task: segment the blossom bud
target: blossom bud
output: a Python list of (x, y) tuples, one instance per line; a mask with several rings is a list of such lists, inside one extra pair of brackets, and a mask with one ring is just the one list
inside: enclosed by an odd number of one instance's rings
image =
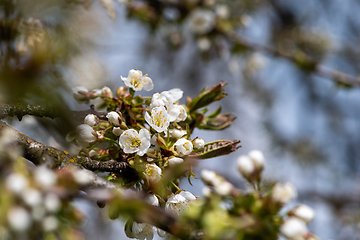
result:
[(77, 86), (72, 89), (73, 93), (73, 96), (75, 100), (79, 103), (88, 103), (89, 99), (87, 95), (88, 95), (88, 91), (85, 87), (81, 86)]
[(258, 170), (262, 170), (264, 165), (265, 160), (264, 159), (263, 153), (261, 151), (255, 150), (251, 150), (253, 151), (250, 151), (248, 155), (251, 159), (253, 162), (255, 166)]
[(187, 134), (186, 130), (171, 129), (169, 130), (170, 136), (171, 137), (176, 138), (178, 139), (182, 137)]
[(28, 183), (27, 179), (23, 176), (19, 174), (15, 173), (13, 173), (6, 177), (6, 187), (10, 190), (15, 193), (20, 193), (27, 187)]
[(306, 205), (302, 204), (300, 204), (294, 209), (290, 212), (296, 217), (299, 218), (305, 222), (306, 223), (311, 222), (313, 219), (315, 215), (313, 209)]
[(294, 186), (290, 183), (276, 183), (273, 188), (272, 190), (272, 194), (271, 196), (273, 200), (283, 205), (285, 205), (286, 204), (292, 200), (297, 196), (297, 192)]
[(250, 157), (243, 155), (242, 155), (238, 158), (237, 163), (238, 169), (241, 174), (247, 179), (249, 179), (251, 175), (252, 175), (255, 170), (255, 166), (253, 161), (252, 161)]
[(308, 230), (305, 223), (301, 220), (295, 217), (289, 217), (280, 227), (280, 232), (287, 237), (287, 238), (296, 240), (300, 239), (304, 239), (305, 236), (308, 232)]
[(10, 209), (7, 214), (7, 218), (10, 226), (13, 230), (21, 232), (26, 230), (30, 227), (31, 223), (31, 219), (29, 214), (27, 210), (21, 207), (14, 207)]
[(151, 195), (147, 195), (145, 198), (145, 201), (149, 204), (155, 206), (159, 206), (159, 201), (157, 197), (153, 194), (149, 194)]
[(168, 162), (169, 166), (172, 167), (177, 166), (175, 165), (180, 164), (184, 162), (185, 161), (181, 158), (175, 157), (171, 158), (168, 160)]
[(117, 112), (111, 111), (113, 112), (109, 112), (106, 116), (108, 118), (109, 122), (115, 126), (120, 126), (121, 118), (121, 117)]
[(176, 141), (174, 145), (178, 154), (181, 156), (189, 155), (193, 150), (193, 146), (191, 142), (188, 140), (181, 138)]
[(87, 147), (90, 144), (94, 143), (97, 139), (96, 133), (91, 126), (90, 126), (86, 124), (80, 124), (76, 129), (77, 136), (76, 141), (78, 144), (79, 145), (83, 147)]
[(215, 185), (214, 188), (215, 192), (221, 196), (226, 196), (230, 194), (234, 187), (233, 186), (230, 182), (223, 180), (225, 181), (220, 182), (220, 183)]
[(113, 134), (117, 136), (119, 136), (125, 131), (123, 130), (119, 127), (114, 127), (112, 131)]
[(113, 94), (110, 88), (106, 86), (104, 86), (101, 90), (101, 94), (110, 98), (114, 97), (113, 96)]
[(193, 141), (194, 148), (199, 149), (203, 149), (205, 144), (204, 140), (200, 138), (198, 138)]
[(203, 196), (208, 197), (210, 197), (211, 193), (211, 189), (207, 186), (205, 186), (204, 188), (203, 186), (202, 192)]
[(42, 197), (40, 192), (38, 190), (29, 188), (24, 191), (23, 190), (22, 197), (23, 201), (29, 206), (33, 207), (38, 206), (40, 205), (42, 201)]
[(89, 114), (85, 117), (84, 122), (84, 123), (92, 127), (93, 126), (95, 126), (98, 122), (99, 121), (98, 117), (93, 114)]

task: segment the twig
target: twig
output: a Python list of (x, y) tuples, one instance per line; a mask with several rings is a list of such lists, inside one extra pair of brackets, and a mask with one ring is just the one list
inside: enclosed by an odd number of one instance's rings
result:
[(235, 33), (224, 33), (226, 37), (235, 43), (240, 45), (246, 48), (265, 53), (272, 56), (276, 57), (280, 57), (286, 59), (290, 61), (300, 68), (314, 74), (333, 80), (337, 83), (342, 85), (354, 87), (360, 87), (360, 78), (338, 71), (329, 68), (318, 64), (318, 62), (314, 61), (308, 56), (302, 53), (291, 55), (282, 51), (266, 46), (252, 42), (239, 35)]

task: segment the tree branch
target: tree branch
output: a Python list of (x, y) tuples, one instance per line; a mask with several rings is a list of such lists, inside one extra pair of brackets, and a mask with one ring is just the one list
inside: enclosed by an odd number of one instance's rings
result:
[(25, 158), (37, 165), (41, 164), (46, 163), (52, 168), (56, 168), (68, 165), (73, 165), (80, 166), (89, 170), (94, 171), (98, 171), (115, 172), (123, 174), (132, 170), (132, 169), (127, 162), (120, 162), (112, 160), (104, 162), (91, 159), (87, 157), (79, 156), (71, 156), (68, 152), (64, 151), (51, 147), (45, 145), (17, 131), (9, 126), (5, 122), (0, 121), (0, 132), (4, 132), (5, 129), (11, 131), (11, 135), (15, 137), (17, 143), (23, 150), (23, 154)]
[(252, 42), (237, 34), (233, 32), (231, 33), (223, 33), (227, 38), (237, 44), (245, 48), (250, 49), (257, 51), (262, 52), (275, 57), (280, 57), (286, 59), (290, 61), (300, 68), (307, 71), (312, 73), (332, 80), (339, 84), (347, 86), (356, 87), (360, 87), (360, 78), (338, 71), (329, 68), (318, 64), (318, 62), (314, 61), (308, 56), (301, 52), (298, 54), (291, 55), (279, 50), (266, 46)]

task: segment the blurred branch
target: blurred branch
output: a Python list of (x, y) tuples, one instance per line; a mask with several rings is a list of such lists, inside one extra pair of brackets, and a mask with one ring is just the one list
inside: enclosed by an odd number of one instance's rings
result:
[(347, 86), (352, 87), (360, 87), (360, 78), (335, 70), (329, 68), (318, 64), (319, 63), (311, 59), (306, 55), (302, 52), (298, 52), (297, 54), (291, 55), (277, 49), (266, 46), (252, 42), (237, 34), (232, 32), (233, 33), (224, 33), (227, 38), (246, 49), (250, 49), (268, 54), (272, 56), (286, 59), (290, 61), (300, 68), (308, 72), (330, 79), (334, 81), (338, 84)]
[(94, 171), (119, 172), (117, 173), (123, 174), (127, 171), (130, 171), (131, 169), (127, 162), (118, 162), (113, 160), (104, 162), (91, 159), (87, 157), (79, 156), (71, 156), (68, 152), (44, 145), (21, 133), (12, 128), (5, 123), (0, 120), (0, 132), (2, 133), (6, 130), (11, 131), (11, 136), (14, 136), (18, 145), (22, 148), (23, 152), (23, 156), (28, 160), (32, 162), (36, 165), (45, 163), (49, 164), (49, 167), (54, 168), (60, 167), (66, 165), (73, 165), (80, 166), (89, 170)]

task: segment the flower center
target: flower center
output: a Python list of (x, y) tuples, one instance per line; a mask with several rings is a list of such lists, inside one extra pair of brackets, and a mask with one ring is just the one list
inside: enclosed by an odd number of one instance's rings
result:
[(166, 117), (165, 117), (162, 115), (163, 111), (159, 111), (161, 112), (157, 112), (153, 115), (152, 116), (152, 120), (155, 125), (159, 127), (163, 126), (166, 121)]
[(137, 137), (131, 137), (130, 139), (126, 139), (125, 141), (127, 146), (128, 145), (129, 146), (130, 144), (130, 148), (137, 148), (141, 145), (141, 141), (139, 137), (135, 136)]

